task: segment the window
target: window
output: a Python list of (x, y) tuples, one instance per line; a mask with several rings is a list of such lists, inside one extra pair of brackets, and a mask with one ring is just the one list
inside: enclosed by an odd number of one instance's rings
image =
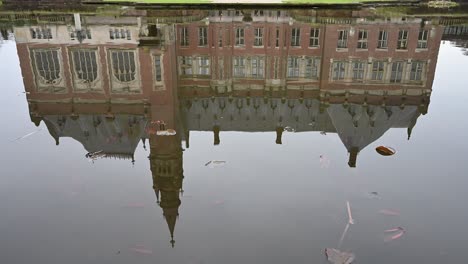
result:
[(245, 75), (245, 58), (241, 57), (234, 57), (233, 60), (234, 68), (233, 66), (234, 74), (233, 72), (234, 77), (244, 77)]
[(80, 50), (73, 50), (72, 55), (73, 65), (76, 78), (83, 81), (85, 83), (91, 83), (97, 79), (98, 71), (98, 66), (97, 61), (96, 50), (89, 50), (84, 49)]
[(223, 32), (221, 27), (218, 32), (218, 47), (223, 47)]
[(180, 40), (181, 40), (180, 45), (183, 46), (189, 46), (189, 32), (187, 27), (182, 27), (180, 33), (181, 31), (180, 35), (181, 33)]
[(343, 80), (345, 76), (345, 63), (343, 62), (334, 62), (333, 65), (333, 80)]
[(388, 32), (380, 29), (379, 34), (377, 46), (378, 49), (387, 49), (388, 47), (387, 41), (388, 39)]
[(422, 73), (424, 64), (423, 62), (412, 62), (411, 66), (410, 79), (410, 80), (415, 81), (421, 81), (422, 77)]
[(210, 73), (210, 61), (209, 57), (198, 57), (198, 74), (201, 75), (209, 75)]
[(30, 31), (32, 40), (33, 39), (52, 39), (52, 33), (50, 28), (35, 28), (37, 29), (31, 28)]
[(208, 27), (200, 27), (198, 28), (199, 34), (199, 41), (198, 46), (206, 46), (208, 42), (207, 33), (208, 35), (207, 28)]
[(403, 62), (393, 62), (392, 65), (392, 69), (390, 78), (390, 82), (395, 83), (400, 83), (402, 79), (403, 69)]
[(347, 44), (348, 32), (347, 30), (339, 30), (338, 33), (338, 39), (337, 48), (347, 48)]
[(60, 73), (59, 50), (48, 49), (44, 50), (33, 50), (35, 64), (37, 73), (40, 77), (42, 82), (46, 84), (54, 84), (58, 83), (60, 78), (61, 78)]
[(280, 39), (280, 31), (278, 27), (276, 30), (276, 42), (275, 46), (278, 47), (279, 47)]
[(366, 30), (359, 30), (358, 36), (358, 40), (357, 47), (359, 49), (367, 49), (368, 47), (368, 31)]
[(408, 37), (408, 30), (400, 30), (398, 36), (397, 49), (401, 50), (405, 50), (407, 49)]
[(310, 38), (309, 47), (318, 47), (319, 45), (319, 37), (320, 29), (316, 28), (312, 28), (310, 32)]
[(372, 80), (383, 80), (384, 70), (384, 62), (380, 61), (375, 61), (373, 62), (372, 73)]
[(192, 67), (192, 57), (184, 56), (182, 57), (181, 58), (181, 71), (182, 75), (191, 75), (193, 74)]
[(306, 57), (305, 72), (305, 77), (308, 78), (313, 79), (317, 79), (318, 77), (318, 71), (320, 60), (315, 58), (312, 58), (308, 57), (307, 59)]
[(162, 69), (161, 60), (161, 56), (158, 55), (154, 57), (155, 67), (155, 79), (157, 82), (161, 82), (162, 80)]
[(354, 63), (353, 61), (353, 80), (363, 80), (364, 78), (364, 63), (359, 61), (355, 61)]
[(293, 28), (291, 32), (291, 46), (300, 46), (300, 29), (298, 28)]
[(419, 31), (417, 47), (419, 49), (425, 49), (427, 48), (428, 34), (428, 30), (421, 30)]
[(243, 46), (244, 44), (244, 28), (236, 28), (236, 41), (235, 45), (238, 46)]
[(254, 46), (263, 46), (263, 28), (255, 28), (254, 31)]
[(131, 40), (131, 35), (130, 30), (126, 30), (122, 28), (110, 28), (109, 31), (109, 35), (110, 39), (124, 39)]
[(254, 10), (254, 16), (263, 16), (264, 15), (264, 11), (262, 10)]
[(121, 82), (130, 82), (135, 80), (136, 71), (135, 54), (133, 51), (121, 50), (115, 50), (111, 52), (112, 66), (113, 73), (114, 77)]
[(287, 77), (299, 77), (299, 57), (288, 57), (288, 66)]
[(261, 57), (252, 57), (251, 60), (251, 74), (252, 78), (263, 78), (264, 76), (264, 59)]
[(279, 77), (279, 59), (280, 58), (276, 57), (274, 59), (274, 79), (278, 79)]

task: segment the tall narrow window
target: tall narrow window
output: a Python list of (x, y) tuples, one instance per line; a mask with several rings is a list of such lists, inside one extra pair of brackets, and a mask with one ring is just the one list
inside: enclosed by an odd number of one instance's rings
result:
[(233, 66), (234, 74), (233, 72), (234, 77), (244, 77), (245, 75), (245, 58), (241, 57), (234, 57), (233, 60)]
[(263, 46), (263, 28), (255, 28), (254, 31), (254, 46)]
[(264, 59), (261, 57), (252, 57), (251, 60), (251, 74), (252, 78), (263, 78), (264, 76)]
[(305, 77), (311, 79), (317, 79), (318, 77), (318, 71), (320, 60), (316, 58), (312, 58), (308, 57), (305, 62)]
[(366, 30), (359, 30), (358, 35), (358, 39), (357, 48), (360, 49), (368, 49), (368, 31)]
[(274, 59), (274, 79), (278, 79), (279, 77), (279, 59), (280, 58), (276, 57)]
[(223, 31), (221, 27), (218, 32), (218, 47), (223, 47)]
[(363, 80), (364, 78), (364, 63), (360, 61), (354, 61), (353, 64), (353, 80)]
[(372, 73), (372, 80), (383, 80), (384, 70), (384, 62), (382, 61), (375, 61), (373, 62)]
[(238, 46), (243, 46), (245, 45), (244, 38), (244, 28), (236, 28), (236, 38), (235, 42), (236, 41), (235, 45)]
[(45, 84), (56, 84), (61, 77), (60, 74), (60, 67), (58, 50), (49, 49), (47, 50), (33, 50), (35, 64), (37, 73), (41, 77), (41, 81)]
[(287, 77), (299, 77), (299, 57), (288, 57), (288, 68)]
[(320, 29), (316, 28), (312, 28), (310, 32), (310, 38), (309, 47), (318, 47), (319, 45), (319, 39)]
[(423, 62), (412, 62), (411, 66), (410, 79), (410, 80), (415, 81), (421, 81), (422, 77), (422, 75), (424, 64)]
[(162, 69), (161, 60), (161, 56), (158, 55), (154, 57), (155, 61), (155, 78), (157, 82), (163, 81), (162, 80)]
[(428, 30), (421, 30), (419, 31), (417, 47), (419, 49), (425, 49), (427, 48), (428, 34)]
[(201, 75), (209, 75), (210, 73), (210, 58), (208, 57), (198, 57), (198, 74)]
[(333, 65), (333, 79), (336, 80), (343, 80), (345, 76), (345, 62), (334, 62)]
[(198, 46), (206, 46), (208, 42), (208, 36), (207, 38), (208, 33), (207, 31), (207, 27), (200, 27), (198, 28), (199, 34), (199, 41)]
[(390, 78), (390, 82), (395, 83), (400, 83), (402, 79), (403, 69), (403, 62), (393, 62), (392, 65), (392, 69)]
[(388, 47), (387, 41), (388, 39), (388, 32), (380, 29), (379, 34), (377, 46), (378, 49), (387, 49)]
[(337, 48), (347, 48), (348, 31), (346, 30), (339, 30), (338, 33), (338, 37)]
[(291, 32), (291, 46), (300, 46), (300, 28), (293, 28)]
[(181, 34), (180, 37), (180, 45), (186, 47), (184, 46), (189, 46), (189, 36), (188, 27), (182, 27), (180, 33)]
[(89, 50), (84, 49), (80, 50), (73, 50), (72, 53), (73, 62), (74, 70), (76, 78), (80, 80), (85, 83), (90, 83), (94, 82), (97, 78), (98, 72), (98, 66), (97, 61), (96, 50)]
[(182, 75), (191, 75), (193, 74), (192, 65), (192, 57), (184, 56), (182, 56), (180, 62), (181, 60), (181, 71)]
[(111, 52), (112, 64), (113, 74), (115, 78), (121, 82), (130, 82), (135, 80), (136, 70), (135, 54), (133, 51), (121, 50), (115, 50)]
[(400, 30), (398, 36), (397, 49), (401, 50), (405, 50), (407, 49), (408, 39), (408, 30)]
[(278, 27), (276, 30), (276, 40), (275, 47), (279, 47), (280, 39), (280, 31)]

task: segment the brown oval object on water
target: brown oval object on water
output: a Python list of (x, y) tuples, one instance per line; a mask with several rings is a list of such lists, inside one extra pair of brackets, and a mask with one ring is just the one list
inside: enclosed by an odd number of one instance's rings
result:
[(384, 156), (390, 156), (395, 154), (396, 152), (393, 148), (382, 146), (380, 146), (376, 148), (376, 151), (380, 154)]

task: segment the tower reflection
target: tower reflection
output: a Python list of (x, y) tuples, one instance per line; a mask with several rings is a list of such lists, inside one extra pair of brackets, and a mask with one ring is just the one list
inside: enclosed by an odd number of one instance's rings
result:
[[(169, 228), (172, 247), (175, 243), (174, 232), (179, 210), (183, 181), (182, 140), (189, 148), (190, 131), (212, 131), (214, 145), (222, 145), (224, 131), (276, 132), (275, 144), (282, 144), (283, 131), (337, 133), (349, 154), (348, 166), (357, 167), (359, 152), (392, 128), (407, 128), (409, 137), (420, 115), (427, 114), (443, 26), (421, 18), (387, 18), (364, 12), (319, 10), (260, 10), (174, 11), (132, 10), (118, 17), (101, 15), (77, 14), (61, 15), (53, 18), (37, 15), (23, 18), (24, 25), (14, 29), (31, 119), (37, 126), (43, 121), (58, 146), (61, 137), (71, 137), (83, 144), (87, 152), (101, 152), (107, 157), (134, 160), (134, 152), (140, 141), (149, 142), (149, 156), (155, 194)], [(176, 129), (176, 135), (159, 135), (148, 129), (156, 121), (164, 121), (166, 128)]]

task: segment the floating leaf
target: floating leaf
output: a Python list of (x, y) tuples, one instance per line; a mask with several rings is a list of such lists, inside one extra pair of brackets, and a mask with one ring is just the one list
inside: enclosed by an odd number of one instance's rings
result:
[(393, 148), (384, 146), (378, 146), (376, 149), (376, 151), (380, 154), (384, 156), (390, 156), (395, 154), (396, 152)]
[(328, 261), (334, 264), (350, 264), (354, 261), (355, 257), (356, 256), (352, 253), (348, 252), (342, 252), (336, 249), (332, 248), (326, 248), (325, 250), (325, 254), (327, 257)]
[(208, 162), (204, 165), (209, 167), (212, 168), (222, 166), (226, 164), (226, 161), (218, 160), (212, 160)]

